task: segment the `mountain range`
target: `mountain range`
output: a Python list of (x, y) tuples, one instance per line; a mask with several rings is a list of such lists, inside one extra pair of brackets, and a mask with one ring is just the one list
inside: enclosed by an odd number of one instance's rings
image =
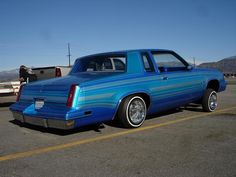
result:
[(232, 56), (232, 57), (225, 58), (217, 62), (213, 62), (203, 63), (199, 65), (198, 66), (198, 67), (205, 68), (214, 68), (219, 70), (223, 72), (224, 73), (232, 73), (236, 74), (236, 56)]
[(2, 71), (0, 73), (0, 82), (13, 81), (18, 81), (19, 79), (19, 69), (12, 69), (14, 70)]

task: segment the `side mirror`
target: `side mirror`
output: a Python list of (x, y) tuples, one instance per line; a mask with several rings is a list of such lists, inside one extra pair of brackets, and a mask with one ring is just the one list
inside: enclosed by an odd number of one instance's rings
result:
[(192, 70), (193, 68), (193, 66), (192, 65), (188, 65), (187, 68), (187, 70)]

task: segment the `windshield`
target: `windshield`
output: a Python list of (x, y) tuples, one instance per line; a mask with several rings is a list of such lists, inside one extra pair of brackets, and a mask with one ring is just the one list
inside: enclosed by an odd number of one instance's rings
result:
[(78, 59), (76, 61), (72, 69), (70, 74), (82, 72), (125, 72), (126, 70), (126, 57), (124, 56), (110, 56), (104, 55), (102, 56), (86, 57)]

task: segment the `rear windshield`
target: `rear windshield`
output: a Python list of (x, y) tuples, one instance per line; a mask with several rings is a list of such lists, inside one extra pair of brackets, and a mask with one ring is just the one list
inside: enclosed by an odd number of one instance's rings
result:
[(76, 60), (75, 64), (72, 69), (71, 74), (81, 72), (125, 72), (126, 70), (126, 57), (124, 56), (112, 56), (102, 55), (104, 56), (87, 57), (81, 58)]

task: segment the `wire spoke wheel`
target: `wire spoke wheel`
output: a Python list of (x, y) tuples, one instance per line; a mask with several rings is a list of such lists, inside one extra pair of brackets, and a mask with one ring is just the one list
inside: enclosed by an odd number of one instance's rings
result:
[(143, 100), (138, 99), (134, 99), (130, 104), (128, 108), (128, 115), (130, 119), (131, 122), (135, 124), (140, 124), (138, 123), (142, 122), (146, 115), (146, 111), (145, 104), (141, 101)]
[(122, 103), (119, 109), (118, 113), (118, 117), (122, 125), (127, 128), (136, 128), (141, 126), (145, 120), (147, 112), (147, 109), (146, 104), (144, 100), (141, 96), (136, 95), (132, 95), (125, 98), (125, 99)]

